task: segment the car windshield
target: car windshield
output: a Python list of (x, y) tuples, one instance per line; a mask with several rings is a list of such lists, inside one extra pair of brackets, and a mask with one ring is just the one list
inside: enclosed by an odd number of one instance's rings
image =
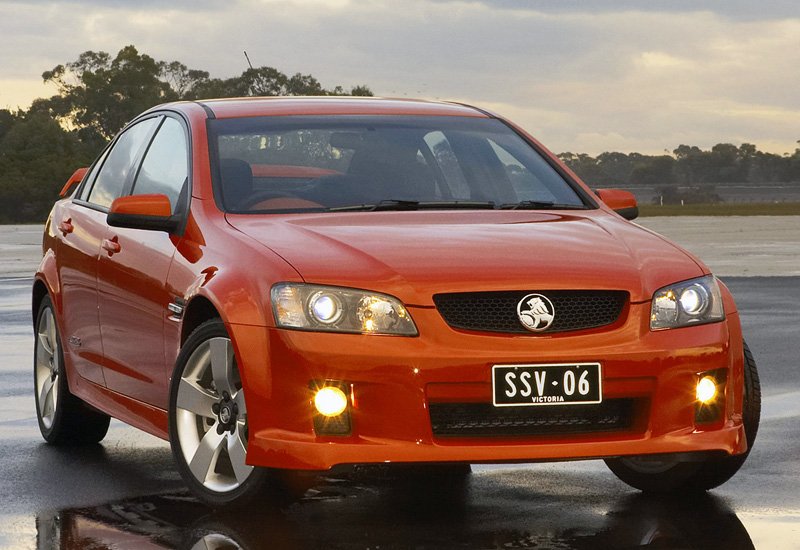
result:
[(588, 208), (576, 190), (530, 145), (500, 120), (469, 117), (360, 116), (324, 116), (278, 116), (213, 120), (209, 122), (211, 151), (215, 160), (215, 183), (217, 196), (226, 211), (234, 213), (267, 213), (309, 211), (464, 209), (579, 209)]

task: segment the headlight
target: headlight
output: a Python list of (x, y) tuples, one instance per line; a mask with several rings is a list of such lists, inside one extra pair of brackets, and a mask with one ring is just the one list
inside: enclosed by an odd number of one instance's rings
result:
[(271, 290), (271, 300), (277, 327), (319, 331), (414, 336), (418, 334), (416, 327), (408, 312), (400, 301), (391, 296), (354, 289), (295, 283), (278, 283)]
[(662, 288), (655, 293), (652, 300), (650, 326), (651, 330), (657, 330), (720, 321), (725, 318), (719, 286), (715, 277), (711, 275), (678, 283)]

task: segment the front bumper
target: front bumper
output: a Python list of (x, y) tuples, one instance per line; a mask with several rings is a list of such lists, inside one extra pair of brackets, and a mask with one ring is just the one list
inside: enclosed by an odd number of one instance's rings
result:
[[(242, 325), (229, 325), (240, 366), (247, 402), (249, 427), (248, 464), (279, 468), (323, 470), (342, 464), (401, 462), (526, 462), (705, 451), (739, 454), (748, 449), (741, 419), (743, 375), (741, 330), (736, 312), (720, 323), (651, 333), (647, 324), (649, 304), (631, 304), (623, 321), (607, 329), (542, 336), (514, 336), (456, 331), (447, 326), (434, 308), (409, 308), (422, 334), (415, 338), (303, 332)], [(634, 418), (627, 428), (606, 432), (520, 436), (442, 437), (433, 434), (428, 404), (435, 402), (492, 403), (491, 367), (495, 364), (601, 362), (604, 399), (629, 398), (636, 402)], [(320, 380), (342, 381), (352, 388), (351, 433), (345, 436), (321, 436), (314, 432), (311, 385)], [(698, 373), (727, 368), (722, 414), (715, 423), (695, 423), (695, 387)]]

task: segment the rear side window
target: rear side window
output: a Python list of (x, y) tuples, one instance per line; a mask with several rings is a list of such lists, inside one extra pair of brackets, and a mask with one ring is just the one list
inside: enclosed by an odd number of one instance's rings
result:
[(99, 171), (103, 164), (108, 153), (108, 149), (106, 149), (98, 159), (85, 179), (85, 181), (77, 197), (80, 200), (86, 201), (92, 188), (92, 185)]
[(133, 188), (133, 194), (149, 194), (156, 193), (168, 195), (174, 213), (181, 191), (188, 180), (188, 150), (187, 141), (183, 126), (177, 120), (167, 117), (152, 142), (148, 149)]
[(111, 149), (97, 176), (95, 183), (88, 197), (89, 202), (102, 207), (110, 207), (111, 203), (122, 194), (126, 183), (143, 148), (148, 141), (160, 117), (155, 117), (138, 123), (127, 129), (117, 140)]

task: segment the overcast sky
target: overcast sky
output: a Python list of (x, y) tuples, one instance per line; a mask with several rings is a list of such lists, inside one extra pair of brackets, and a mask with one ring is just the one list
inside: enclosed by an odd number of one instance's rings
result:
[(86, 49), (115, 53), (128, 43), (159, 60), (176, 60), (219, 77), (237, 76), (247, 67), (242, 51), (247, 50), (254, 65), (271, 65), (287, 73), (311, 73), (325, 86), (367, 84), (377, 95), (466, 101), (496, 111), (515, 120), (556, 152), (570, 151), (594, 154), (609, 150), (659, 153), (685, 143), (707, 148), (719, 142), (754, 143), (761, 149), (783, 154), (794, 151), (800, 138), (800, 3), (796, 0), (481, 0), (467, 1), (437, 0), (136, 0), (0, 1), (0, 108), (26, 107), (33, 98), (53, 94), (41, 81), (41, 72), (74, 59)]

